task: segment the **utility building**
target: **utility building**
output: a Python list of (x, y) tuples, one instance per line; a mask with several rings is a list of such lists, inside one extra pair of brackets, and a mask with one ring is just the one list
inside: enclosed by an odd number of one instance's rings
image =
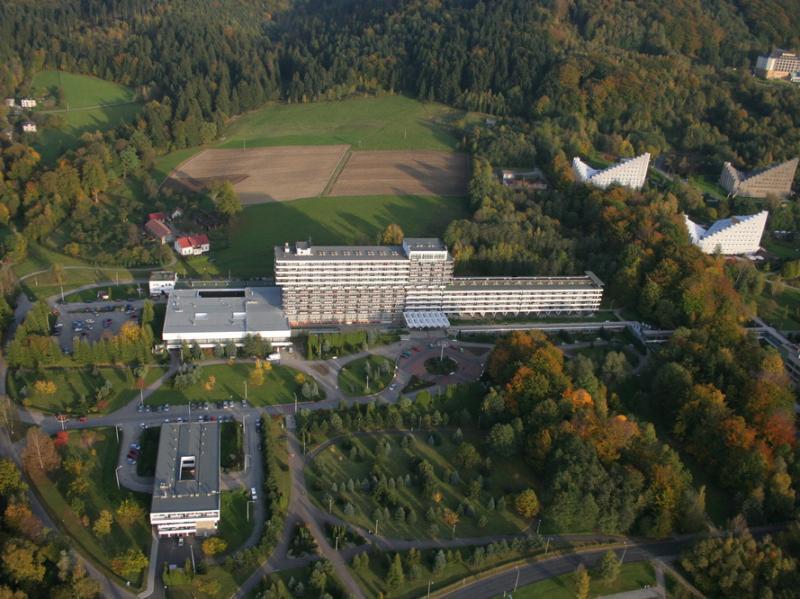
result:
[(217, 423), (197, 423), (165, 424), (161, 427), (150, 517), (151, 526), (155, 526), (159, 537), (183, 536), (193, 534), (204, 536), (216, 533), (220, 515), (220, 468), (219, 427)]

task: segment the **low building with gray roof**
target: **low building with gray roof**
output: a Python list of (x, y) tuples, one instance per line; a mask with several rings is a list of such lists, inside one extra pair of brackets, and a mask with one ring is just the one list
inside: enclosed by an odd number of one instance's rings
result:
[(183, 536), (193, 534), (202, 536), (215, 534), (220, 518), (220, 453), (219, 426), (216, 422), (206, 423), (186, 423), (166, 424), (161, 427), (150, 516), (151, 525), (155, 527), (159, 537)]
[(240, 345), (247, 335), (257, 335), (271, 342), (276, 348), (290, 345), (291, 330), (281, 305), (281, 290), (276, 287), (245, 287), (241, 288), (207, 289), (175, 289), (169, 294), (162, 337), (168, 348), (180, 347), (183, 342), (197, 343), (202, 347), (211, 347), (232, 341)]

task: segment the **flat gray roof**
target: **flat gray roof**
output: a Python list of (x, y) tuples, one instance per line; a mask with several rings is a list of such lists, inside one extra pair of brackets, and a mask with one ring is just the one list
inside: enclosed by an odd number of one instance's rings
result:
[(448, 249), (441, 239), (437, 238), (404, 238), (403, 242), (405, 247), (412, 251), (445, 251)]
[(240, 288), (177, 289), (169, 294), (163, 331), (164, 335), (192, 333), (221, 333), (240, 332), (244, 334), (266, 331), (289, 331), (289, 324), (282, 310), (281, 291), (279, 287), (246, 287)]
[(171, 281), (176, 280), (177, 276), (175, 272), (165, 271), (156, 271), (151, 273), (150, 278), (151, 281)]
[(601, 289), (603, 284), (593, 273), (587, 272), (585, 276), (560, 277), (454, 277), (446, 287), (447, 290), (498, 290), (526, 288), (531, 289), (563, 289), (567, 290), (580, 289)]
[[(393, 245), (357, 246), (332, 246), (314, 245), (302, 247), (301, 242), (295, 246), (289, 245), (286, 252), (286, 246), (275, 246), (274, 251), (276, 260), (312, 261), (321, 259), (328, 260), (406, 260), (407, 258), (402, 246)], [(296, 250), (297, 246), (309, 253), (298, 254)]]
[[(220, 468), (219, 425), (215, 422), (208, 423), (185, 423), (165, 424), (161, 426), (151, 509), (151, 513), (202, 511), (219, 509), (220, 501), (219, 490)], [(182, 461), (186, 467), (182, 468)]]

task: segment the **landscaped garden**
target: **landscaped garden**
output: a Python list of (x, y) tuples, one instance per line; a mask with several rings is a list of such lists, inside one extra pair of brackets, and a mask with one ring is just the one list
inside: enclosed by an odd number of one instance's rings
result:
[[(18, 369), (8, 374), (8, 391), (10, 396), (27, 407), (49, 413), (67, 413), (79, 415), (91, 413), (105, 414), (113, 412), (137, 397), (139, 393), (138, 381), (131, 368), (106, 366), (93, 368), (46, 368), (40, 371)], [(144, 385), (148, 386), (156, 381), (166, 373), (166, 368), (152, 366), (147, 368), (144, 377)]]
[(434, 357), (425, 361), (424, 365), (428, 373), (435, 375), (445, 375), (452, 374), (457, 370), (458, 366), (457, 362), (453, 359), (447, 356), (440, 358)]
[[(604, 580), (598, 568), (589, 570), (589, 596), (595, 597), (608, 595), (641, 589), (646, 586), (654, 586), (656, 582), (652, 566), (646, 562), (637, 562), (622, 565), (618, 576), (612, 581)], [(513, 595), (515, 599), (538, 599), (544, 597), (551, 599), (573, 599), (577, 596), (576, 589), (576, 573), (571, 573), (551, 578), (519, 588)]]
[[(170, 404), (184, 404), (190, 402), (236, 400), (246, 399), (252, 405), (261, 406), (293, 402), (296, 396), (298, 401), (321, 399), (325, 395), (312, 378), (289, 367), (261, 362), (261, 374), (254, 374), (258, 369), (253, 362), (237, 362), (232, 364), (221, 364), (193, 367), (187, 372), (177, 375), (173, 382), (164, 385), (150, 396), (145, 402), (151, 405)], [(179, 375), (186, 377), (178, 380)]]
[[(113, 427), (80, 431), (63, 432), (56, 436), (54, 447), (44, 438), (29, 441), (25, 453), (28, 472), (35, 488), (53, 518), (88, 556), (105, 570), (113, 572), (124, 581), (129, 580), (136, 588), (143, 583), (152, 534), (147, 519), (150, 496), (117, 488), (115, 474), (119, 447)], [(45, 460), (39, 460), (40, 451)], [(36, 430), (30, 430), (29, 435), (35, 434)]]
[(342, 367), (338, 376), (338, 386), (343, 393), (350, 396), (361, 396), (370, 395), (382, 391), (393, 379), (395, 371), (395, 365), (393, 361), (385, 357), (376, 355), (370, 355), (351, 361)]
[(330, 503), (334, 515), (366, 529), (374, 529), (377, 523), (379, 535), (406, 539), (466, 537), (520, 532), (529, 526), (539, 507), (535, 493), (536, 483), (527, 467), (519, 461), (494, 454), (489, 458), (480, 451), (481, 437), (476, 434), (463, 435), (450, 431), (440, 432), (393, 434), (374, 433), (340, 438), (320, 451), (306, 469), (306, 476), (313, 499), (327, 512)]

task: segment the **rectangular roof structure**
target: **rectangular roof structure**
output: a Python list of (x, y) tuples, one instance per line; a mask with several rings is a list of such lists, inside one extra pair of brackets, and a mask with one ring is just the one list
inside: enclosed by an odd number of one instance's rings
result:
[(394, 245), (356, 246), (332, 246), (310, 245), (306, 242), (298, 242), (293, 246), (289, 244), (274, 247), (276, 260), (296, 260), (300, 261), (333, 260), (349, 261), (356, 260), (405, 260), (407, 257), (402, 247)]
[(447, 251), (447, 248), (441, 239), (435, 238), (405, 238), (403, 241), (403, 246), (410, 251)]
[(407, 311), (403, 313), (406, 324), (410, 329), (431, 329), (448, 328), (450, 324), (449, 320), (443, 312), (437, 311)]
[(553, 277), (454, 277), (445, 289), (453, 289), (496, 290), (511, 289), (552, 289), (557, 290), (561, 289), (570, 290), (600, 288), (604, 287), (602, 281), (593, 273), (587, 272), (585, 276), (577, 276), (569, 277), (563, 276)]
[(203, 333), (213, 334), (228, 333), (231, 337), (268, 332), (289, 332), (289, 325), (281, 306), (281, 290), (277, 287), (244, 287), (246, 288), (206, 289), (174, 289), (169, 295), (163, 331), (164, 339), (177, 338), (181, 335)]
[(220, 509), (220, 460), (219, 427), (217, 422), (197, 423), (185, 423), (165, 424), (161, 427), (151, 509), (151, 513), (206, 511)]
[(177, 273), (169, 271), (155, 271), (150, 274), (149, 281), (177, 281)]

